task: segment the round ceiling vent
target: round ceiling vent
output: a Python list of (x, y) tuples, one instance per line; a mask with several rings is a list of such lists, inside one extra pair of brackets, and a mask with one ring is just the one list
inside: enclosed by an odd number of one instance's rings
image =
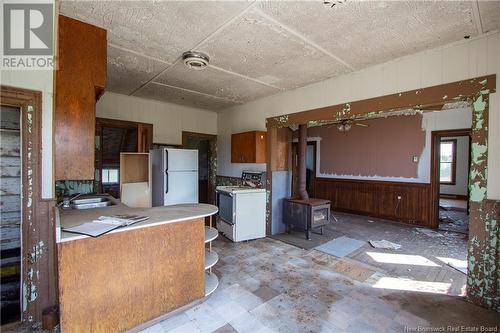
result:
[(188, 68), (197, 70), (201, 70), (207, 67), (207, 66), (209, 62), (209, 57), (205, 54), (200, 52), (192, 51), (186, 51), (188, 52), (184, 52), (182, 57), (184, 63)]

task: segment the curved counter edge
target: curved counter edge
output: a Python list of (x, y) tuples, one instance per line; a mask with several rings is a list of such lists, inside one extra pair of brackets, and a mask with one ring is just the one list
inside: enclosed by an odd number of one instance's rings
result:
[(56, 208), (55, 216), (56, 228), (56, 243), (60, 243), (90, 238), (92, 236), (83, 235), (62, 231), (61, 226), (70, 227), (75, 226), (82, 223), (89, 222), (103, 215), (129, 214), (149, 216), (149, 219), (126, 227), (122, 227), (111, 231), (106, 234), (116, 233), (166, 224), (198, 219), (214, 215), (218, 212), (218, 207), (210, 204), (180, 204), (176, 205), (147, 208), (132, 208), (120, 203), (118, 205), (110, 207), (82, 210), (63, 210)]

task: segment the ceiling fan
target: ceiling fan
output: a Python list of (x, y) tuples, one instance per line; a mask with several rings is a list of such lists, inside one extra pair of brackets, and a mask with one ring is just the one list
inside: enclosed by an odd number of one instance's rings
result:
[(339, 132), (347, 132), (351, 130), (353, 124), (354, 125), (362, 127), (369, 127), (369, 125), (363, 123), (355, 122), (352, 120), (342, 120), (335, 123), (335, 125)]

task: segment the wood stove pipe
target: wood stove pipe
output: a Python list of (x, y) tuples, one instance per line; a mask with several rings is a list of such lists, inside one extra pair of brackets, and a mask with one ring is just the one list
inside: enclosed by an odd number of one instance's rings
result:
[(306, 187), (306, 160), (307, 138), (307, 125), (302, 123), (299, 127), (298, 150), (298, 192), (300, 199), (304, 200), (308, 200), (309, 196)]

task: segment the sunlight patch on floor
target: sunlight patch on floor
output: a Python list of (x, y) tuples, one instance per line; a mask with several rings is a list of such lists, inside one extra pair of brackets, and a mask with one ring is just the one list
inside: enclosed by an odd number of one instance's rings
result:
[(372, 286), (373, 288), (386, 289), (406, 291), (411, 291), (427, 293), (447, 294), (451, 286), (451, 283), (433, 282), (412, 280), (404, 278), (382, 277)]
[(416, 255), (412, 255), (389, 253), (366, 252), (366, 254), (376, 261), (380, 263), (396, 264), (411, 265), (422, 266), (439, 267), (441, 266), (428, 259), (422, 256)]
[(446, 264), (449, 264), (459, 269), (467, 269), (467, 261), (465, 260), (456, 259), (452, 258), (444, 257), (435, 257), (439, 260)]

